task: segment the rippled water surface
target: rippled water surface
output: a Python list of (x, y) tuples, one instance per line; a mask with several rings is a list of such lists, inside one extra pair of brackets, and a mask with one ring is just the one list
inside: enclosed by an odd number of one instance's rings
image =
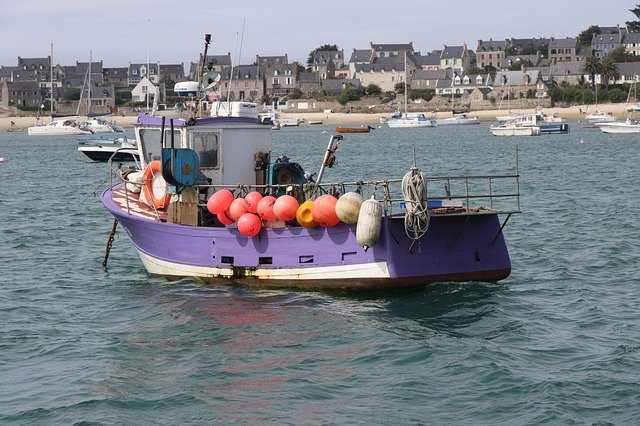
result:
[[(112, 219), (101, 206), (97, 195), (106, 187), (107, 167), (78, 153), (75, 137), (30, 137), (23, 133), (0, 133), (0, 212), (0, 424), (72, 424), (82, 422), (144, 424), (356, 424), (498, 424), (640, 424), (640, 237), (638, 164), (640, 143), (639, 135), (608, 135), (573, 121), (570, 134), (519, 138), (495, 138), (485, 125), (412, 130), (379, 128), (367, 135), (347, 135), (339, 148), (337, 165), (326, 173), (325, 180), (380, 177), (395, 169), (394, 177), (402, 177), (412, 164), (414, 147), (418, 168), (431, 175), (510, 173), (516, 171), (515, 149), (518, 145), (523, 213), (512, 217), (504, 230), (513, 266), (511, 277), (499, 283), (443, 283), (408, 292), (359, 295), (254, 290), (233, 286), (207, 286), (191, 279), (174, 282), (148, 277), (125, 232), (117, 232), (106, 273), (101, 264)], [(274, 131), (274, 156), (285, 154), (309, 171), (317, 171), (333, 128), (317, 125)]]

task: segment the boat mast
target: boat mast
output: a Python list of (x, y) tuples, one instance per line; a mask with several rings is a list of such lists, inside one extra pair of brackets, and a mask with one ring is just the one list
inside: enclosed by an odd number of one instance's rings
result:
[(405, 49), (404, 54), (404, 68), (405, 66), (404, 73), (404, 118), (407, 119), (408, 117), (408, 110), (407, 103), (408, 99), (407, 90), (407, 53)]
[[(148, 19), (148, 33), (147, 54), (147, 67), (146, 76), (147, 80), (151, 81), (150, 78), (150, 19)], [(147, 85), (146, 98), (146, 106), (147, 112), (149, 109), (149, 99), (150, 93), (149, 88)]]
[(88, 87), (87, 98), (87, 117), (90, 117), (91, 101), (91, 86), (92, 58), (92, 52), (90, 49), (90, 57), (88, 71), (88, 82), (87, 89)]
[(53, 43), (51, 43), (50, 46), (50, 113), (52, 120), (53, 118), (53, 114), (54, 110), (53, 105)]

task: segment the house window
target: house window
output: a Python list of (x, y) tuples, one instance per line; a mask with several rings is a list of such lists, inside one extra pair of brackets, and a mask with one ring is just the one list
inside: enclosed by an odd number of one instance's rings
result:
[(275, 85), (279, 85), (279, 79), (277, 78), (273, 78), (273, 84)]
[(292, 81), (291, 77), (287, 77), (289, 78), (286, 78), (286, 83), (287, 85), (291, 85), (292, 83)]
[(132, 72), (133, 75), (137, 75), (137, 70), (135, 69), (133, 69)]

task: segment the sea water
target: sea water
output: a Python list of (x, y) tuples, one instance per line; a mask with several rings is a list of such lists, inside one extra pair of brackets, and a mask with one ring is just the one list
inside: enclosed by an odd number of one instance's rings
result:
[[(105, 272), (102, 263), (113, 218), (102, 208), (98, 195), (109, 184), (106, 164), (94, 163), (77, 151), (75, 136), (28, 137), (26, 133), (0, 132), (0, 238), (0, 424), (8, 424), (496, 424), (640, 424), (640, 203), (638, 169), (639, 135), (608, 135), (584, 124), (572, 121), (570, 134), (499, 138), (491, 135), (487, 124), (426, 129), (376, 129), (368, 134), (346, 135), (338, 149), (336, 166), (326, 171), (324, 181), (359, 178), (401, 177), (414, 164), (427, 175), (508, 174), (519, 168), (522, 213), (511, 217), (504, 230), (512, 261), (512, 276), (500, 282), (441, 283), (410, 291), (356, 295), (336, 293), (256, 290), (235, 286), (209, 286), (195, 280), (172, 281), (148, 277), (125, 232), (119, 227)], [(309, 125), (273, 131), (273, 156), (286, 155), (312, 173), (319, 169), (333, 126)]]

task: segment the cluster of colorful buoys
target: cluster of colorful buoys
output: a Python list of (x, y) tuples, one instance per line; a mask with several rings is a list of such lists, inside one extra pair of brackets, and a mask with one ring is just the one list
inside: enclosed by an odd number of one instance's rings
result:
[(300, 225), (306, 228), (313, 228), (318, 226), (329, 227), (337, 225), (340, 221), (351, 224), (356, 224), (363, 200), (359, 193), (351, 192), (342, 195), (339, 199), (332, 195), (326, 194), (319, 197), (314, 200), (308, 200), (300, 204), (296, 198), (290, 195), (283, 195), (276, 198), (270, 195), (264, 196), (258, 192), (252, 191), (243, 197), (235, 198), (230, 190), (224, 189), (216, 192), (210, 196), (207, 202), (207, 208), (210, 213), (215, 214), (220, 222), (227, 225), (237, 222), (239, 232), (248, 237), (253, 237), (259, 233), (265, 222), (296, 220)]

